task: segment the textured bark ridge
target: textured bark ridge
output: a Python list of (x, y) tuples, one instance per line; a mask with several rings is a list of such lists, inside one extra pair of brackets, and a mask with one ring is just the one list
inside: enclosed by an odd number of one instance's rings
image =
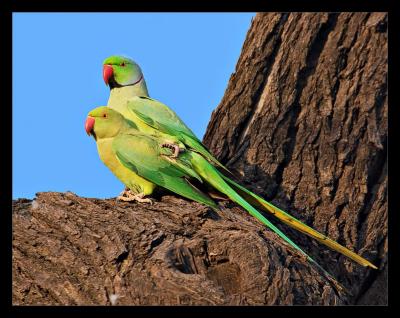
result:
[(201, 205), (173, 196), (165, 195), (152, 206), (134, 203), (119, 203), (112, 199), (105, 200), (82, 198), (70, 193), (39, 193), (35, 201), (21, 199), (14, 202), (13, 223), (13, 304), (48, 304), (153, 305), (164, 304), (168, 305), (189, 304), (205, 305), (256, 304), (343, 304), (347, 299), (299, 255), (275, 235), (242, 210), (227, 202), (221, 202), (221, 211), (217, 213)]
[(204, 139), (205, 143), (215, 155), (233, 171), (242, 176), (245, 184), (315, 228), (371, 260), (379, 266), (379, 271), (364, 269), (333, 252), (323, 252), (325, 248), (314, 244), (293, 232), (289, 232), (298, 241), (342, 282), (351, 288), (353, 296), (346, 299), (353, 304), (387, 304), (387, 112), (387, 14), (381, 13), (300, 14), (257, 14), (249, 31), (242, 52), (223, 99), (213, 114)]
[(341, 292), (316, 269), (278, 237), (233, 203), (220, 201), (221, 211), (215, 212), (203, 206), (169, 194), (160, 195), (153, 205), (130, 203), (79, 197), (72, 193), (39, 193), (35, 200), (20, 199), (13, 202), (13, 303), (17, 305), (38, 304), (89, 305), (120, 305), (199, 304), (203, 305), (258, 304), (278, 305), (299, 304), (333, 305), (348, 304), (387, 304), (387, 200), (386, 196), (387, 100), (386, 84), (387, 62), (387, 16), (382, 13), (360, 13), (322, 14), (257, 14), (249, 31), (235, 71), (230, 80), (223, 100), (213, 114), (204, 140), (214, 154), (236, 174), (243, 184), (310, 225), (357, 252), (379, 266), (379, 270), (366, 269), (333, 252), (302, 235), (276, 222), (287, 234), (339, 280), (352, 293)]

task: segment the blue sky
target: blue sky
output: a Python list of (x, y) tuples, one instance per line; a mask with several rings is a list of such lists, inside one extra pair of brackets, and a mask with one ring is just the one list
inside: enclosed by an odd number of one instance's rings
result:
[(71, 191), (81, 196), (103, 198), (115, 197), (124, 187), (103, 164), (98, 157), (95, 141), (87, 136), (84, 130), (84, 122), (89, 111), (97, 106), (106, 105), (109, 91), (102, 78), (102, 61), (110, 55), (119, 54), (130, 56), (142, 67), (150, 95), (173, 108), (188, 126), (201, 138), (204, 134), (211, 114), (222, 98), (230, 76), (233, 72), (254, 13), (49, 13), (13, 13), (13, 198), (34, 198), (36, 192), (51, 191)]

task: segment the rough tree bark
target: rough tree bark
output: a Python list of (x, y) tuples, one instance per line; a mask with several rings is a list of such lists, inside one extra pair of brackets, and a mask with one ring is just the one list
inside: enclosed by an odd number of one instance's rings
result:
[(379, 265), (379, 271), (364, 269), (332, 252), (321, 253), (325, 248), (312, 244), (291, 232), (293, 237), (312, 250), (312, 254), (341, 281), (351, 288), (353, 297), (347, 297), (350, 304), (385, 304), (387, 300), (387, 130), (387, 13), (366, 13), (310, 14), (257, 14), (249, 31), (242, 52), (223, 99), (211, 118), (204, 140), (214, 154), (232, 170), (243, 176), (245, 184), (287, 210), (292, 211), (297, 217)]
[(71, 193), (39, 193), (35, 200), (20, 199), (13, 202), (13, 303), (17, 305), (28, 304), (134, 304), (266, 304), (270, 305), (293, 304), (386, 304), (387, 248), (386, 154), (387, 116), (386, 83), (387, 41), (385, 14), (257, 14), (248, 33), (235, 73), (231, 77), (225, 96), (213, 115), (204, 141), (218, 157), (240, 176), (243, 183), (311, 225), (371, 260), (379, 266), (379, 271), (364, 269), (286, 227), (281, 227), (351, 291), (352, 295), (340, 291), (318, 271), (275, 235), (234, 204), (221, 202), (221, 211), (217, 213), (201, 205), (170, 195), (161, 195), (153, 206), (79, 197)]
[(82, 198), (70, 193), (39, 193), (35, 201), (23, 199), (14, 202), (13, 291), (13, 304), (77, 304), (158, 305), (192, 304), (203, 305), (254, 304), (345, 304), (345, 296), (337, 293), (336, 289), (299, 255), (275, 235), (233, 204), (223, 203), (221, 212), (217, 213), (201, 205), (172, 196), (164, 196), (152, 206), (134, 203), (116, 203), (115, 199), (105, 200)]

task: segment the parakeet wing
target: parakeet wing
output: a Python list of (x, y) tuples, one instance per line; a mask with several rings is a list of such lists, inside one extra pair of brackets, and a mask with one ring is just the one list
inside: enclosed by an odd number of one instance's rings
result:
[(202, 180), (190, 166), (189, 162), (182, 158), (170, 158), (171, 150), (160, 147), (160, 142), (155, 138), (141, 134), (126, 133), (115, 137), (112, 147), (115, 154), (120, 162), (140, 176), (154, 183), (178, 194), (190, 199), (207, 205), (216, 208), (218, 207), (213, 200), (207, 195), (190, 183), (190, 179), (196, 179), (200, 181)]
[(145, 96), (136, 96), (129, 99), (127, 103), (127, 108), (146, 124), (166, 134), (177, 137), (180, 141), (193, 150), (198, 152), (203, 155), (206, 159), (228, 171), (216, 158), (215, 159), (202, 143), (195, 135), (183, 122), (174, 111), (164, 104), (158, 101)]

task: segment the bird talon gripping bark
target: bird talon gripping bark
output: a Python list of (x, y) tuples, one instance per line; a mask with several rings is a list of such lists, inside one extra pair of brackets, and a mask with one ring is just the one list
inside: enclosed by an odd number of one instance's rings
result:
[(173, 158), (177, 158), (180, 152), (183, 152), (184, 150), (183, 148), (179, 148), (179, 146), (175, 144), (169, 143), (163, 143), (160, 147), (172, 149), (175, 152), (170, 156)]
[(140, 203), (148, 203), (151, 205), (154, 203), (152, 199), (148, 198), (143, 198), (145, 193), (135, 194), (130, 190), (128, 189), (127, 191), (126, 189), (117, 197), (117, 201), (122, 201), (129, 202), (136, 201)]

